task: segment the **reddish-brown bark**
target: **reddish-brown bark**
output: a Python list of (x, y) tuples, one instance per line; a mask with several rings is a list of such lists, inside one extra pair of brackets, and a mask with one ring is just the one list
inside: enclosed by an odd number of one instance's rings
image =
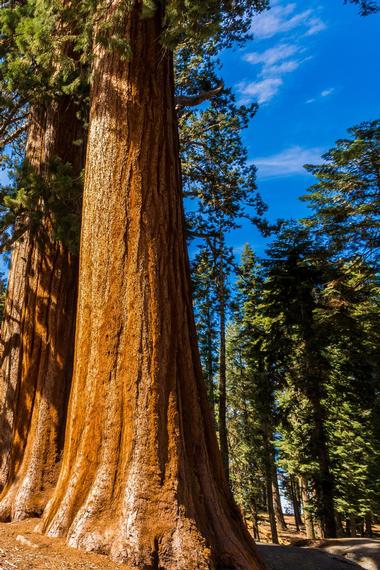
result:
[[(67, 536), (68, 545), (106, 553), (134, 568), (177, 570), (220, 568), (253, 570), (263, 568), (226, 483), (197, 352), (184, 231), (173, 86), (172, 55), (160, 45), (161, 16), (158, 10), (153, 18), (140, 18), (141, 2), (136, 2), (132, 11), (125, 16), (124, 36), (129, 40), (133, 54), (129, 63), (100, 45), (96, 46), (82, 226), (79, 296), (74, 371), (62, 470), (55, 493), (45, 512), (42, 527), (50, 536)], [(109, 16), (119, 3), (112, 1)]]
[(8, 285), (1, 332), (1, 342), (0, 347), (1, 353), (0, 390), (0, 491), (2, 490), (8, 478), (15, 410), (15, 404), (21, 370), (22, 357), (21, 326), (22, 312), (25, 305), (26, 285), (26, 277), (29, 271), (31, 249), (29, 231), (22, 238), (14, 244), (12, 252), (12, 260), (8, 280)]
[[(72, 371), (77, 280), (77, 258), (61, 243), (54, 240), (51, 221), (47, 214), (37, 232), (27, 231), (20, 242), (14, 246), (5, 314), (2, 330), (2, 349), (0, 382), (1, 412), (0, 419), (1, 439), (0, 456), (1, 460), (0, 483), (3, 489), (0, 499), (0, 519), (13, 520), (41, 513), (56, 483), (63, 444), (67, 404)], [(53, 157), (58, 157), (64, 162), (70, 162), (78, 173), (83, 163), (83, 152), (72, 144), (82, 133), (82, 128), (76, 116), (76, 108), (65, 99), (33, 110), (27, 148), (27, 159), (36, 172), (44, 177), (49, 176), (49, 163)]]

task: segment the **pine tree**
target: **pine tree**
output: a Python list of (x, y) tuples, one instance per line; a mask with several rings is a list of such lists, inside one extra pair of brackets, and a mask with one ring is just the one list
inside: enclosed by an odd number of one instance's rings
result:
[[(227, 235), (239, 226), (242, 217), (247, 217), (262, 229), (266, 228), (262, 218), (265, 207), (256, 189), (255, 176), (255, 168), (248, 163), (247, 151), (242, 142), (241, 131), (247, 127), (249, 118), (253, 117), (256, 110), (256, 105), (248, 107), (236, 105), (235, 99), (230, 90), (223, 88), (213, 97), (206, 109), (195, 109), (180, 116), (180, 136), (185, 195), (190, 202), (188, 224), (190, 237), (200, 239), (203, 255), (207, 255), (211, 266), (212, 287), (215, 293), (215, 310), (218, 315), (218, 363), (217, 367), (218, 389), (216, 410), (220, 445), (226, 477), (229, 478), (229, 457), (226, 418), (227, 401), (226, 396), (226, 328), (229, 311), (230, 293), (229, 279), (233, 270), (234, 260), (232, 252), (226, 243)], [(215, 63), (206, 58), (206, 62), (200, 69), (198, 80), (203, 81), (204, 73), (209, 81), (216, 85)]]
[(335, 147), (323, 156), (324, 162), (318, 166), (307, 165), (306, 169), (317, 177), (318, 182), (309, 189), (303, 200), (307, 201), (313, 210), (312, 218), (304, 221), (327, 240), (327, 248), (333, 249), (334, 257), (344, 261), (359, 256), (368, 262), (378, 263), (379, 242), (378, 231), (380, 220), (379, 198), (380, 190), (380, 120), (362, 123), (348, 130), (350, 138), (338, 140)]
[[(284, 228), (269, 250), (267, 292), (265, 301), (267, 308), (264, 314), (272, 320), (273, 326), (270, 335), (272, 340), (274, 364), (288, 371), (285, 378), (288, 386), (285, 396), (292, 392), (291, 402), (299, 400), (310, 420), (306, 423), (309, 438), (302, 446), (300, 433), (296, 447), (300, 449), (306, 445), (308, 456), (307, 463), (314, 465), (313, 478), (317, 500), (317, 508), (324, 536), (336, 536), (333, 496), (333, 483), (326, 431), (326, 386), (328, 371), (328, 364), (323, 354), (324, 338), (316, 320), (315, 312), (318, 307), (318, 296), (324, 277), (319, 261), (319, 252), (308, 235), (308, 231), (296, 226)], [(297, 410), (295, 418), (301, 412)], [(289, 419), (290, 409), (286, 415)]]

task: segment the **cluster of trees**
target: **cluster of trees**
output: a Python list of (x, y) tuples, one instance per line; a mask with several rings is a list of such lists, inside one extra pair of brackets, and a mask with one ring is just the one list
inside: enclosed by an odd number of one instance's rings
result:
[[(236, 271), (236, 281), (221, 298), (217, 274), (210, 274), (210, 264), (201, 251), (195, 262), (196, 308), (205, 373), (211, 384), (211, 402), (215, 405), (214, 393), (227, 390), (227, 403), (223, 401), (228, 436), (230, 480), (236, 497), (253, 526), (255, 535), (259, 536), (258, 514), (265, 510), (269, 513), (273, 542), (278, 540), (278, 528), (286, 529), (280, 501), (279, 480), (282, 494), (289, 501), (298, 529), (303, 522), (310, 538), (371, 532), (371, 523), (380, 513), (380, 467), (379, 280), (380, 121), (372, 121), (350, 129), (348, 138), (338, 141), (319, 166), (305, 166), (318, 180), (303, 198), (313, 210), (313, 215), (303, 220), (280, 223), (264, 259), (259, 259), (247, 243)], [(210, 322), (210, 317), (225, 299), (229, 300), (229, 321)]]
[[(0, 155), (11, 180), (1, 188), (0, 250), (12, 252), (1, 334), (0, 415), (0, 520), (11, 521), (44, 514), (38, 529), (52, 536), (64, 536), (69, 545), (104, 553), (137, 568), (196, 569), (218, 568), (263, 569), (227, 482), (235, 461), (227, 435), (233, 433), (228, 398), (230, 383), (229, 341), (231, 253), (226, 237), (245, 215), (265, 233), (271, 230), (262, 219), (265, 207), (255, 189), (255, 174), (241, 140), (241, 132), (257, 107), (240, 107), (218, 77), (218, 52), (249, 37), (253, 13), (269, 8), (267, 0), (189, 2), (138, 0), (9, 0), (0, 3)], [(204, 385), (194, 323), (186, 237), (201, 246), (194, 267), (201, 348), (209, 396)], [(264, 429), (256, 436), (273, 456), (273, 403)], [(373, 2), (361, 2), (362, 13), (375, 11)], [(264, 380), (259, 388), (274, 399), (274, 392)], [(268, 360), (264, 349), (260, 369), (264, 379)], [(291, 363), (283, 361), (284, 378), (290, 378)], [(266, 477), (272, 476), (273, 462), (265, 459)], [(220, 451), (212, 411), (216, 404)], [(188, 207), (186, 223), (183, 213), (182, 193)], [(321, 480), (322, 494), (332, 487)], [(238, 445), (248, 443), (242, 430)], [(251, 469), (252, 486), (258, 479)]]

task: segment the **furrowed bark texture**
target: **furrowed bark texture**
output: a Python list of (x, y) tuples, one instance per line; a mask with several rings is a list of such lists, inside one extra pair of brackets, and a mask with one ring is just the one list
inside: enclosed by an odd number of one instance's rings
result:
[[(51, 222), (47, 216), (37, 233), (28, 232), (22, 241), (14, 246), (5, 318), (2, 332), (2, 356), (0, 381), (1, 409), (1, 481), (3, 489), (0, 499), (0, 520), (17, 520), (41, 513), (51, 494), (58, 477), (58, 470), (62, 452), (68, 397), (72, 373), (78, 269), (77, 257), (69, 253), (62, 243), (53, 240)], [(83, 152), (71, 143), (82, 135), (82, 128), (76, 116), (75, 109), (66, 99), (33, 110), (27, 148), (27, 159), (38, 174), (49, 176), (49, 161), (57, 155), (64, 162), (70, 162), (79, 174), (83, 163)]]
[[(74, 370), (63, 464), (57, 488), (45, 512), (41, 527), (49, 536), (66, 536), (70, 546), (111, 554), (113, 559), (126, 562), (131, 568), (146, 569), (185, 570), (215, 568), (255, 570), (263, 567), (226, 484), (197, 351), (184, 232), (173, 87), (172, 56), (160, 46), (161, 16), (158, 11), (153, 18), (140, 18), (141, 3), (137, 2), (126, 16), (124, 35), (130, 43), (133, 55), (129, 63), (100, 45), (96, 47), (82, 226), (79, 296)], [(113, 1), (110, 12), (119, 4)]]
[(4, 316), (1, 329), (0, 360), (1, 366), (0, 375), (0, 491), (2, 490), (8, 478), (14, 420), (16, 395), (19, 386), (18, 381), (20, 377), (22, 359), (21, 324), (22, 312), (25, 305), (26, 285), (26, 278), (30, 265), (30, 256), (31, 250), (29, 233), (27, 232), (22, 239), (15, 243), (13, 247), (4, 312)]

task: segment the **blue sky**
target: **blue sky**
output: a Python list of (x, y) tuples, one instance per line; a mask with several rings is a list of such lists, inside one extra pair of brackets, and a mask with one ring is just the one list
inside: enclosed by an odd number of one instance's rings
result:
[[(362, 121), (378, 118), (380, 113), (380, 15), (363, 18), (358, 15), (357, 7), (343, 4), (343, 0), (273, 0), (271, 10), (257, 16), (252, 23), (254, 38), (243, 49), (231, 50), (223, 54), (223, 75), (226, 85), (234, 87), (238, 100), (246, 103), (256, 101), (260, 103), (259, 111), (244, 136), (250, 158), (258, 167), (258, 188), (269, 207), (268, 216), (271, 220), (278, 218), (299, 218), (309, 213), (306, 205), (297, 199), (314, 181), (301, 167), (306, 163), (319, 163), (320, 155), (334, 145), (335, 140), (344, 136), (347, 128)], [(250, 241), (260, 256), (264, 253), (266, 243), (252, 227), (247, 224), (230, 236), (237, 255), (245, 242)]]
[[(251, 27), (255, 37), (241, 49), (225, 52), (222, 57), (225, 85), (234, 87), (238, 100), (246, 103), (256, 101), (260, 103), (259, 111), (244, 135), (250, 158), (258, 167), (258, 188), (269, 207), (268, 216), (271, 220), (281, 218), (298, 218), (308, 214), (307, 206), (297, 199), (314, 181), (302, 168), (304, 163), (318, 163), (320, 155), (334, 145), (335, 140), (344, 136), (347, 128), (362, 121), (380, 117), (380, 15), (361, 18), (356, 6), (344, 5), (342, 0), (271, 0), (272, 9), (255, 17)], [(247, 241), (251, 243), (259, 255), (263, 255), (267, 243), (250, 224), (244, 223), (243, 227), (230, 235), (230, 242), (238, 256)], [(0, 258), (0, 270), (5, 268)]]

